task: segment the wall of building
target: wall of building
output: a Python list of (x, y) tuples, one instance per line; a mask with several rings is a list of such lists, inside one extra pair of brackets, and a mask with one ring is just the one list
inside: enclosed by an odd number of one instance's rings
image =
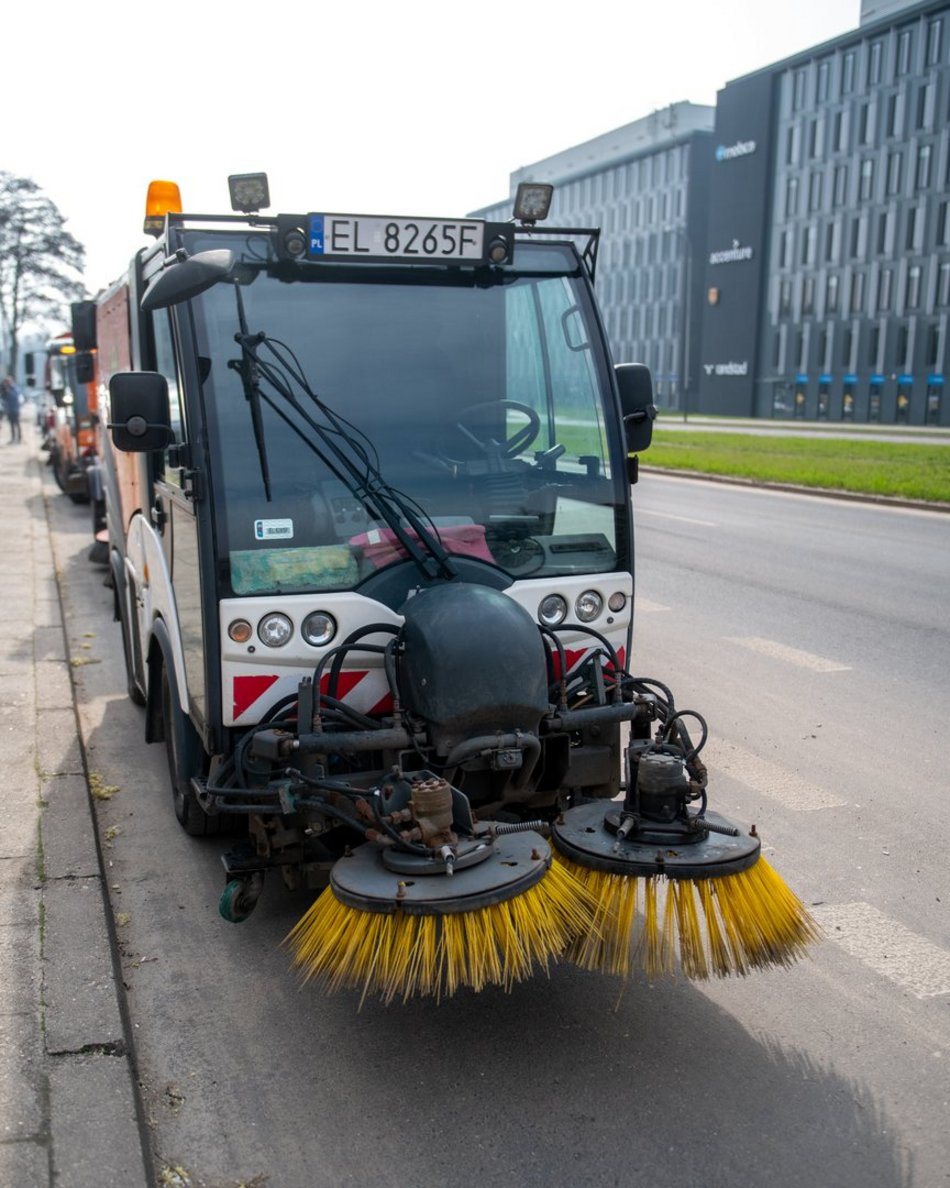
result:
[(872, 26), (774, 70), (776, 152), (770, 218), (768, 292), (762, 313), (754, 412), (815, 418), (948, 423), (942, 393), (947, 356), (947, 323), (950, 312), (950, 218), (947, 199), (950, 171), (950, 7), (919, 7), (899, 23)]
[[(680, 103), (512, 173), (511, 194), (522, 179), (556, 183), (552, 221), (603, 228), (597, 286), (615, 359), (643, 361), (653, 369), (660, 407), (724, 414), (950, 424), (950, 394), (944, 396), (950, 329), (950, 2), (891, 3), (880, 0), (876, 20), (869, 5), (859, 29), (725, 85), (714, 109)], [(511, 200), (475, 213), (509, 219)]]

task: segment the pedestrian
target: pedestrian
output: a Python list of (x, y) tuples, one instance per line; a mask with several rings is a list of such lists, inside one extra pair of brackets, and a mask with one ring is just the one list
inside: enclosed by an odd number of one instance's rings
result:
[(10, 444), (22, 441), (20, 422), (20, 414), (21, 396), (18, 388), (11, 376), (7, 375), (0, 385), (0, 398), (2, 398), (3, 410), (10, 422)]

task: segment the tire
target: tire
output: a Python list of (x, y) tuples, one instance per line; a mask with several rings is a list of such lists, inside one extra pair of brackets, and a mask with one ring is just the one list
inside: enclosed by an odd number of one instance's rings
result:
[(62, 458), (58, 450), (51, 449), (50, 457), (54, 478), (59, 490), (65, 493), (66, 487), (66, 478), (62, 462)]
[(196, 837), (218, 834), (222, 825), (220, 817), (208, 815), (201, 807), (190, 783), (192, 777), (203, 774), (206, 758), (202, 744), (190, 720), (182, 713), (174, 696), (167, 666), (162, 666), (161, 705), (165, 742), (175, 815), (185, 832)]

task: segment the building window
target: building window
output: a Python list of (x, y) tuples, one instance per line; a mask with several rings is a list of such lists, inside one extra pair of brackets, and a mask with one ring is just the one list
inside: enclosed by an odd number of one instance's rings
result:
[(938, 277), (937, 296), (937, 306), (944, 307), (950, 306), (950, 262), (945, 262), (940, 264)]
[(805, 69), (800, 69), (795, 72), (793, 79), (793, 98), (792, 102), (793, 110), (798, 111), (804, 106), (805, 100), (806, 78), (806, 73)]
[(825, 313), (829, 314), (837, 312), (838, 308), (839, 292), (839, 277), (835, 274), (830, 274), (827, 278), (826, 284), (825, 305)]
[(895, 151), (890, 154), (888, 158), (887, 187), (887, 194), (894, 195), (900, 192), (902, 166), (902, 152)]
[(848, 110), (836, 112), (834, 117), (833, 130), (833, 151), (838, 152), (843, 152), (848, 150), (850, 114)]
[(854, 90), (855, 68), (855, 52), (852, 50), (845, 53), (842, 58), (841, 81), (841, 95), (849, 94)]
[(828, 99), (829, 90), (830, 68), (830, 59), (826, 58), (819, 62), (817, 69), (816, 98), (818, 103), (824, 102)]
[(918, 88), (917, 97), (916, 128), (920, 130), (931, 129), (933, 126), (935, 110), (935, 85), (932, 81)]
[(944, 201), (940, 203), (938, 214), (937, 246), (946, 247), (950, 247), (950, 202)]
[(872, 158), (868, 158), (862, 161), (859, 182), (859, 200), (866, 201), (870, 200), (873, 194), (874, 168), (874, 162)]
[(869, 48), (869, 52), (867, 74), (867, 83), (868, 87), (878, 84), (881, 80), (883, 53), (883, 44), (880, 40), (871, 44)]
[(909, 343), (909, 328), (907, 323), (901, 323), (898, 328), (897, 341), (896, 361), (900, 369), (904, 370), (906, 366)]
[(942, 31), (942, 18), (937, 18), (930, 22), (927, 32), (926, 59), (926, 65), (931, 66), (939, 64), (941, 53)]
[(859, 113), (859, 143), (866, 146), (871, 144), (874, 134), (874, 126), (873, 111), (870, 102), (865, 102), (860, 106)]
[(821, 206), (822, 186), (822, 174), (818, 171), (813, 171), (810, 176), (809, 181), (809, 211), (815, 211), (819, 210)]
[(803, 236), (802, 241), (801, 264), (808, 266), (814, 265), (816, 261), (817, 235), (817, 225), (813, 223), (808, 225)]
[(904, 115), (905, 101), (903, 92), (898, 92), (888, 96), (887, 103), (886, 136), (893, 137), (902, 135), (904, 128)]
[(912, 30), (904, 29), (898, 34), (897, 51), (895, 66), (895, 72), (897, 76), (907, 75), (911, 68), (912, 46)]
[(847, 370), (852, 370), (852, 355), (854, 343), (854, 333), (851, 323), (846, 323), (841, 336), (841, 358), (843, 367)]
[(808, 154), (811, 159), (817, 159), (822, 155), (823, 149), (823, 120), (817, 118), (810, 121), (808, 128)]
[(921, 234), (924, 221), (924, 213), (921, 207), (908, 208), (905, 244), (905, 250), (910, 251), (920, 251), (922, 236)]
[(890, 308), (891, 302), (892, 280), (892, 270), (889, 268), (883, 268), (878, 275), (877, 298), (877, 308), (879, 312), (887, 312)]
[(780, 285), (779, 292), (779, 313), (782, 315), (788, 315), (791, 311), (792, 285), (790, 280), (783, 280)]
[(879, 354), (880, 342), (880, 326), (876, 323), (869, 328), (867, 345), (868, 349), (868, 366), (872, 368), (876, 368)]
[(786, 186), (785, 216), (790, 217), (796, 215), (798, 210), (798, 200), (799, 182), (797, 177), (792, 176), (788, 178)]
[(852, 313), (862, 313), (864, 305), (864, 296), (865, 276), (862, 272), (857, 272), (852, 275), (851, 284), (850, 309)]
[(851, 222), (850, 245), (850, 256), (857, 259), (862, 253), (862, 245), (863, 233), (862, 220), (859, 216), (853, 218)]
[(931, 323), (928, 328), (927, 334), (926, 363), (927, 367), (933, 370), (937, 367), (939, 360), (939, 348), (940, 342), (939, 323)]
[(834, 185), (833, 202), (836, 207), (844, 205), (847, 199), (848, 173), (848, 166), (843, 164), (835, 167), (834, 176)]
[(804, 278), (802, 290), (802, 315), (814, 314), (815, 283), (815, 279), (813, 275), (809, 275)]
[(922, 269), (920, 265), (913, 265), (908, 269), (906, 283), (904, 305), (906, 309), (915, 309), (919, 307), (921, 291), (921, 285)]
[(877, 249), (877, 254), (885, 254), (890, 252), (893, 236), (892, 237), (893, 215), (889, 210), (879, 213), (878, 220)]
[(839, 231), (837, 222), (830, 222), (826, 225), (825, 232), (825, 248), (824, 257), (826, 262), (832, 263), (836, 263), (838, 259), (839, 249)]
[(932, 149), (930, 144), (923, 144), (918, 147), (916, 166), (915, 179), (916, 189), (922, 189), (927, 188), (930, 183)]
[(798, 153), (798, 125), (790, 125), (786, 131), (786, 151), (785, 156), (786, 164), (791, 165), (797, 163)]
[(779, 264), (780, 268), (789, 268), (792, 264), (792, 253), (793, 235), (791, 229), (781, 231), (779, 242)]

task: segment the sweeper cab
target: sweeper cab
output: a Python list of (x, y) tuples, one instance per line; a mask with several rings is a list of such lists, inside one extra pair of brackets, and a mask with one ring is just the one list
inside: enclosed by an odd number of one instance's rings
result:
[(632, 485), (656, 415), (647, 368), (612, 362), (593, 291), (599, 231), (543, 225), (551, 186), (520, 187), (512, 222), (319, 212), (268, 216), (265, 175), (233, 176), (231, 215), (186, 215), (170, 182), (153, 189), (145, 225), (157, 238), (98, 301), (98, 348), (111, 441), (102, 458), (113, 580), (131, 698), (144, 706), (145, 740), (166, 744), (175, 815), (187, 833), (227, 835), (220, 915), (235, 923), (249, 916), (269, 876), (317, 897), (287, 940), (303, 975), (391, 999), (516, 982), (563, 956), (591, 969), (627, 974), (633, 953), (651, 973), (675, 965), (696, 978), (789, 961), (814, 934), (806, 912), (761, 857), (759, 841), (708, 808), (702, 716), (678, 707), (665, 683), (630, 673), (634, 590)]

